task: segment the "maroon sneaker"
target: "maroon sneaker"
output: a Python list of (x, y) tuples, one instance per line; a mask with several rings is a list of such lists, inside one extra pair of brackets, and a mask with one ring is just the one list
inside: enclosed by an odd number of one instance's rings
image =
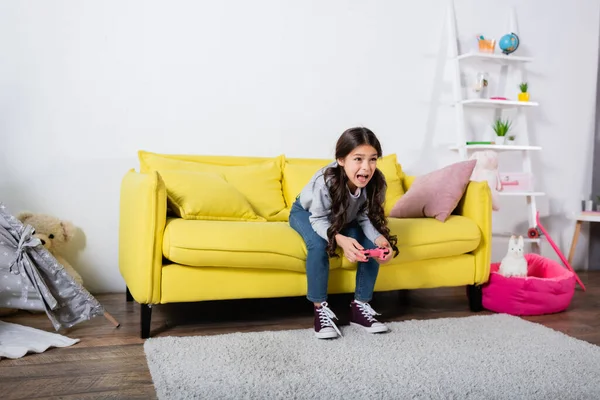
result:
[(337, 319), (336, 315), (333, 312), (328, 306), (328, 302), (323, 302), (320, 307), (314, 306), (314, 324), (315, 336), (320, 339), (335, 338), (342, 335), (339, 329), (333, 321), (333, 318)]
[(373, 310), (369, 304), (355, 300), (350, 305), (351, 309), (350, 324), (353, 325), (363, 327), (368, 333), (379, 333), (388, 331), (388, 327), (373, 317), (380, 314)]

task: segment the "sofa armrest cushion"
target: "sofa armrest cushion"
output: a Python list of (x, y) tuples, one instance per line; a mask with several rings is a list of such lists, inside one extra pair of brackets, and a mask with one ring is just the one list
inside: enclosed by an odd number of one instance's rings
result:
[(146, 304), (160, 302), (161, 290), (162, 256), (162, 242), (166, 221), (166, 192), (163, 180), (156, 172), (146, 174), (138, 173), (131, 169), (124, 176), (121, 184), (119, 222), (119, 269), (132, 295), (136, 301)]
[(478, 226), (481, 232), (481, 238), (479, 246), (473, 253), (476, 260), (476, 268), (474, 280), (476, 284), (487, 282), (489, 275), (491, 258), (492, 238), (492, 202), (491, 189), (486, 181), (471, 181), (466, 188), (464, 196), (460, 201), (454, 213), (468, 218), (474, 221)]

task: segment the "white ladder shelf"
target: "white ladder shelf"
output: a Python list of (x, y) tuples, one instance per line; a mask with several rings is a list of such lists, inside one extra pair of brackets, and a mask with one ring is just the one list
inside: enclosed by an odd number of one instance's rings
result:
[[(463, 98), (461, 83), (462, 64), (471, 62), (484, 63), (494, 66), (500, 66), (500, 80), (505, 81), (509, 70), (516, 70), (519, 74), (519, 82), (527, 82), (525, 65), (533, 61), (533, 57), (527, 57), (494, 53), (469, 52), (464, 54), (459, 54), (459, 47), (454, 0), (448, 0), (448, 17), (449, 61), (453, 68), (453, 93), (457, 132), (456, 137), (456, 144), (449, 149), (457, 151), (462, 160), (468, 160), (473, 151), (484, 150), (492, 150), (498, 152), (520, 152), (522, 157), (522, 172), (529, 173), (533, 177), (531, 151), (542, 151), (541, 147), (530, 144), (527, 117), (527, 110), (540, 104), (533, 101), (520, 101), (511, 99), (514, 95), (506, 96), (509, 100), (504, 100), (484, 98)], [(481, 141), (468, 139), (465, 118), (465, 113), (473, 109), (487, 108), (494, 110), (494, 119), (501, 117), (505, 110), (516, 111), (516, 115), (520, 128), (518, 135), (519, 139), (519, 145), (501, 144), (467, 144), (467, 141)], [(525, 192), (505, 192), (499, 191), (500, 196), (518, 196), (526, 198), (528, 224), (530, 228), (537, 227), (536, 216), (538, 209), (535, 197), (546, 195), (540, 191)], [(526, 230), (523, 234), (526, 243), (531, 243), (533, 252), (540, 253), (540, 238), (528, 238)], [(516, 20), (516, 15), (513, 7), (510, 22), (510, 31), (519, 36)], [(493, 233), (493, 237), (510, 237), (511, 233)], [(513, 94), (517, 91), (515, 87)]]

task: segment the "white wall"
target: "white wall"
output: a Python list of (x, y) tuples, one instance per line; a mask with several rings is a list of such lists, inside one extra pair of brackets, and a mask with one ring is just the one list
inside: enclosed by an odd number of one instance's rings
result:
[[(280, 0), (178, 1), (58, 1), (48, 2), (3, 2), (0, 6), (0, 147), (0, 199), (14, 213), (24, 210), (50, 213), (75, 222), (83, 234), (69, 257), (93, 292), (122, 291), (124, 287), (117, 266), (119, 185), (122, 175), (137, 164), (137, 149), (161, 152), (249, 155), (331, 156), (336, 138), (346, 127), (366, 125), (379, 135), (386, 153), (396, 152), (407, 172), (419, 174), (456, 160), (446, 147), (454, 141), (454, 113), (440, 102), (449, 101), (452, 94), (449, 68), (436, 80), (441, 45), (446, 45), (445, 0), (427, 0), (416, 2), (345, 0), (286, 2)], [(516, 4), (522, 53), (535, 56), (529, 77), (532, 98), (542, 103), (532, 114), (532, 138), (546, 150), (536, 160), (538, 172), (542, 172), (539, 188), (548, 192), (550, 202), (540, 206), (548, 227), (563, 250), (567, 251), (574, 225), (561, 215), (578, 208), (581, 195), (590, 191), (598, 41), (598, 1), (578, 2), (576, 6), (565, 2), (456, 0), (461, 40), (472, 43), (475, 33), (499, 36), (508, 30), (509, 6)], [(524, 207), (517, 208), (507, 229), (517, 229), (525, 218)], [(582, 267), (587, 243), (584, 236), (575, 263)], [(504, 203), (504, 215), (513, 215), (508, 207), (525, 204), (523, 200)], [(494, 250), (496, 260), (504, 252), (504, 241)], [(543, 254), (554, 257), (546, 247)]]

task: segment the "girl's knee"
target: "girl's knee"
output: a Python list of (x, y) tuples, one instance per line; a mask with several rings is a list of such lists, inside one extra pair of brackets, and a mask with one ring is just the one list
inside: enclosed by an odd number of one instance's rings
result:
[(321, 252), (326, 253), (328, 244), (324, 239), (317, 235), (317, 236), (312, 238), (306, 243), (307, 247), (308, 250), (317, 252)]

